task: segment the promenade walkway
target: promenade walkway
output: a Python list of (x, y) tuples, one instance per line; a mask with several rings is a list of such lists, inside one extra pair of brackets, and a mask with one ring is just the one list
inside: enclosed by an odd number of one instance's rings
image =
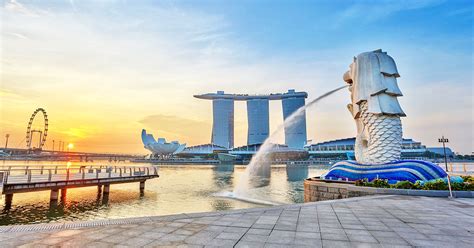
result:
[(474, 242), (474, 199), (455, 199), (403, 196), (371, 196), (331, 201), (231, 211), (122, 219), (0, 227), (0, 247), (45, 247), (49, 246), (62, 247), (208, 247), (426, 247), (471, 247)]

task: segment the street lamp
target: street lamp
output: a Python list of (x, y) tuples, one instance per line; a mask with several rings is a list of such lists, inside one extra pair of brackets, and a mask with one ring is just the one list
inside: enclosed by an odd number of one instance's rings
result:
[(452, 192), (450, 181), (450, 177), (448, 172), (447, 157), (446, 152), (446, 148), (445, 143), (448, 143), (449, 141), (448, 139), (444, 137), (444, 134), (442, 137), (438, 139), (438, 142), (443, 144), (443, 149), (444, 155), (445, 165), (447, 176), (448, 186), (450, 194), (450, 198), (452, 198), (453, 197)]
[(10, 135), (11, 134), (6, 134), (5, 137), (6, 138), (5, 149), (6, 150), (8, 146), (8, 142)]

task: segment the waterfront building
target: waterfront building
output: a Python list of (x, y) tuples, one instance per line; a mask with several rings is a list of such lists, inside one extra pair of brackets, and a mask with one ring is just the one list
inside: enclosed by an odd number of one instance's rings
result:
[(220, 146), (213, 144), (201, 144), (203, 145), (199, 145), (187, 147), (181, 152), (177, 155), (180, 157), (206, 157), (211, 156), (214, 154), (221, 153), (225, 153), (229, 151), (226, 147)]
[(268, 138), (269, 134), (270, 125), (269, 124), (269, 99), (264, 99), (258, 98), (256, 99), (251, 99), (247, 100), (247, 108), (248, 126), (247, 145), (261, 144)]
[[(216, 145), (221, 146), (228, 148), (232, 148), (234, 145), (234, 101), (230, 99), (219, 98), (215, 98), (213, 101), (213, 124), (211, 138), (211, 143)], [(223, 94), (224, 92), (219, 91), (218, 94)]]
[[(296, 119), (294, 124), (290, 126), (285, 126), (284, 132), (285, 134), (285, 143), (288, 147), (293, 148), (303, 148), (306, 144), (307, 139), (306, 124), (306, 116), (304, 112), (301, 116)], [(282, 99), (282, 103), (283, 117), (285, 120), (290, 116), (297, 110), (305, 105), (305, 97), (295, 94), (295, 90), (289, 90), (288, 93), (285, 93)]]
[[(271, 154), (268, 158), (270, 160), (275, 161), (304, 160), (308, 158), (308, 152), (303, 149), (298, 149), (292, 148), (282, 144), (272, 144), (269, 150)], [(252, 157), (252, 156), (256, 154), (260, 148), (262, 144), (255, 144), (251, 145), (248, 145), (235, 148), (227, 152), (232, 155), (236, 155), (240, 160), (249, 161)]]
[[(351, 138), (340, 139), (322, 142), (315, 144), (309, 144), (304, 147), (309, 153), (310, 157), (315, 158), (333, 158), (350, 159), (354, 159), (354, 151), (355, 137)], [(422, 158), (431, 157), (435, 158), (443, 153), (442, 148), (428, 148), (420, 142), (414, 140), (409, 138), (404, 138), (402, 141), (402, 158)], [(454, 155), (450, 148), (446, 148), (448, 156), (453, 157)]]
[(152, 157), (166, 158), (178, 153), (182, 152), (185, 148), (187, 144), (181, 144), (177, 141), (168, 142), (167, 143), (165, 138), (158, 138), (156, 141), (152, 134), (147, 134), (146, 130), (144, 129), (143, 129), (141, 134), (141, 138), (145, 148), (150, 151), (152, 152)]
[[(444, 151), (443, 147), (429, 147), (426, 149), (430, 152), (439, 156), (444, 156)], [(446, 147), (446, 153), (447, 157), (454, 157), (455, 155), (455, 153), (448, 147)]]
[[(282, 100), (283, 114), (284, 119), (288, 118), (294, 111), (305, 105), (306, 92), (298, 92), (291, 89), (284, 93), (274, 93), (262, 95), (238, 94), (228, 94), (223, 91), (217, 91), (217, 93), (211, 93), (196, 95), (193, 97), (213, 101), (213, 121), (211, 143), (231, 149), (234, 145), (234, 101), (247, 101), (247, 106), (248, 127), (247, 140), (247, 145), (261, 144), (268, 138), (270, 126), (269, 123), (269, 100)], [(296, 119), (295, 124), (290, 127), (285, 127), (285, 143), (289, 148), (302, 149), (306, 143), (306, 117), (304, 113)]]

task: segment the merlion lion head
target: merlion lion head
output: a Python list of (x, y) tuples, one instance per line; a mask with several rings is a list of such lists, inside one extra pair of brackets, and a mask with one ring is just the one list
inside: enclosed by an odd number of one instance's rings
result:
[[(358, 106), (363, 101), (368, 101), (369, 112), (379, 114), (392, 114), (401, 116), (405, 116), (396, 99), (398, 97), (403, 95), (397, 84), (397, 78), (400, 77), (395, 62), (391, 56), (379, 49), (374, 51), (361, 53), (355, 57), (348, 70), (343, 76), (343, 80), (350, 85), (351, 97), (353, 107), (356, 113), (353, 113), (355, 118), (358, 111)], [(392, 103), (396, 101), (395, 105), (388, 103)]]

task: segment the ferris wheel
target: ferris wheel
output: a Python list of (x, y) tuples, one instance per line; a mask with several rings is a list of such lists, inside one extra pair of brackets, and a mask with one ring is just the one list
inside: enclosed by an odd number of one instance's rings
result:
[[(34, 147), (34, 148), (41, 149), (44, 145), (46, 141), (48, 130), (48, 117), (46, 112), (43, 108), (39, 108), (34, 111), (29, 120), (26, 135), (26, 141), (28, 149), (31, 149), (32, 144), (33, 140), (33, 136), (36, 132), (39, 136), (38, 147)], [(32, 126), (34, 122), (35, 118), (39, 112), (41, 112), (43, 116), (44, 122), (44, 126), (41, 128), (32, 129)]]

